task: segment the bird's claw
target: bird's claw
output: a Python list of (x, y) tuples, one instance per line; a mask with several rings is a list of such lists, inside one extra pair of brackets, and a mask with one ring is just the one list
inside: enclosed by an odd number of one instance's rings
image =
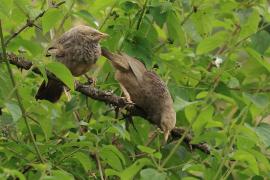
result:
[(85, 76), (87, 80), (87, 84), (92, 85), (95, 87), (96, 86), (96, 82), (97, 82), (96, 78), (92, 77), (89, 77), (89, 76), (85, 74)]
[(113, 95), (113, 91), (111, 90), (109, 90), (105, 92), (106, 94), (106, 96), (110, 96)]
[(135, 105), (135, 104), (130, 98), (122, 97), (120, 98), (124, 100), (126, 105)]

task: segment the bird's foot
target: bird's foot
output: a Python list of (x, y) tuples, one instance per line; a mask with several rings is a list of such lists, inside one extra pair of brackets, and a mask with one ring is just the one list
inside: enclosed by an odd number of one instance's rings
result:
[(95, 88), (96, 86), (97, 79), (93, 77), (89, 77), (89, 76), (85, 74), (86, 80), (87, 78), (87, 82), (90, 86), (90, 84), (94, 86)]
[(131, 115), (129, 114), (121, 114), (123, 115), (123, 119), (127, 120), (126, 121), (126, 128), (127, 130), (131, 129), (129, 128), (130, 126), (130, 124), (137, 133), (138, 131), (135, 125)]
[(110, 96), (113, 95), (114, 91), (113, 90), (109, 90), (105, 92), (106, 94), (106, 96)]
[(121, 97), (121, 99), (123, 99), (125, 101), (126, 105), (135, 105), (135, 103), (129, 98), (125, 97)]

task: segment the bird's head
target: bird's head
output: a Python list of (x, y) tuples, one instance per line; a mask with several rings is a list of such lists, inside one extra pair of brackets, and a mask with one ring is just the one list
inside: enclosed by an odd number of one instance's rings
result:
[(109, 36), (107, 35), (109, 34), (103, 33), (101, 32), (96, 29), (92, 28), (93, 27), (83, 25), (79, 25), (79, 26), (74, 27), (74, 31), (78, 31), (79, 33), (84, 35), (86, 36), (93, 41), (99, 42), (101, 40)]
[(170, 134), (171, 130), (175, 127), (176, 121), (176, 113), (173, 109), (172, 107), (172, 109), (164, 112), (162, 114), (160, 125), (161, 130), (164, 132), (164, 136), (165, 142), (166, 142)]

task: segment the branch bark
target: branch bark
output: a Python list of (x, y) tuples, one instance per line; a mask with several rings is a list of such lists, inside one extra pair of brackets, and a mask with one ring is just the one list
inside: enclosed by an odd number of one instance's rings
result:
[[(118, 96), (108, 91), (103, 91), (99, 89), (95, 88), (90, 85), (81, 83), (76, 81), (75, 86), (75, 90), (85, 95), (86, 96), (98, 101), (101, 101), (107, 104), (109, 104), (120, 108), (124, 108), (128, 111), (131, 116), (138, 116), (142, 117), (147, 120), (147, 117), (144, 111), (136, 106), (137, 105), (132, 105), (127, 102), (125, 98), (121, 97)], [(7, 58), (10, 62), (12, 64), (16, 66), (20, 69), (28, 70), (32, 69), (33, 72), (37, 74), (41, 75), (41, 73), (37, 67), (33, 67), (33, 66), (32, 62), (28, 60), (23, 57), (18, 56), (13, 53), (8, 53)], [(208, 154), (210, 154), (210, 149), (208, 145), (204, 143), (200, 144), (191, 144), (192, 137), (189, 133), (184, 139), (184, 141), (188, 146), (189, 147), (193, 149), (199, 149), (204, 152)], [(174, 128), (171, 134), (173, 140), (177, 140), (177, 139), (181, 138), (185, 131), (183, 128), (175, 127), (177, 128)], [(47, 77), (53, 79), (60, 81), (52, 73), (48, 72), (47, 73)]]

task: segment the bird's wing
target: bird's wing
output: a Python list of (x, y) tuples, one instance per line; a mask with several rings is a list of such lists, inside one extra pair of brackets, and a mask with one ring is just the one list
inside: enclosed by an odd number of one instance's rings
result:
[(70, 46), (74, 40), (74, 36), (72, 35), (70, 31), (67, 31), (58, 38), (52, 42), (52, 43), (49, 47), (47, 51), (46, 56), (52, 56), (58, 58), (64, 57), (65, 53), (65, 49), (64, 47), (68, 45)]
[(129, 61), (126, 61), (124, 57), (118, 54), (112, 53), (107, 50), (108, 49), (102, 48), (102, 55), (111, 61), (113, 66), (118, 70), (123, 71), (128, 71), (130, 68), (128, 62)]
[(65, 51), (62, 44), (61, 44), (58, 39), (57, 41), (53, 42), (49, 47), (47, 50), (46, 55), (47, 57), (52, 56), (58, 58), (64, 57), (65, 53)]
[(148, 84), (150, 86), (151, 84), (151, 92), (157, 96), (162, 97), (162, 96), (166, 96), (168, 93), (168, 89), (166, 85), (157, 74), (153, 71), (147, 71), (144, 75), (144, 82)]
[(128, 63), (134, 74), (138, 81), (141, 82), (143, 81), (143, 76), (146, 71), (147, 71), (143, 63), (142, 63), (138, 60), (125, 54), (120, 54), (124, 57), (122, 58), (125, 59)]

